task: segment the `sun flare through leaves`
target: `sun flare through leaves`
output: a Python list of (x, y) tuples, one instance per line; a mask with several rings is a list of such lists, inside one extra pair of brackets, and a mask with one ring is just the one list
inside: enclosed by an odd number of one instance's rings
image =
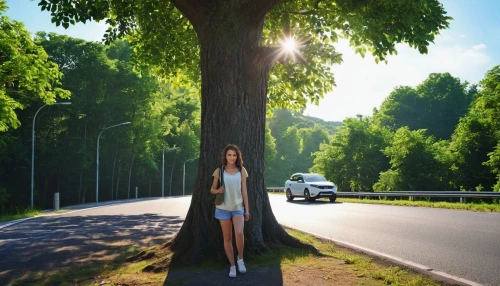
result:
[(290, 37), (285, 37), (281, 39), (278, 41), (280, 46), (278, 57), (284, 61), (285, 62), (289, 60), (296, 62), (301, 61), (305, 61), (303, 57), (302, 57), (300, 53), (300, 49), (304, 46), (303, 42), (299, 40), (294, 36), (288, 36)]

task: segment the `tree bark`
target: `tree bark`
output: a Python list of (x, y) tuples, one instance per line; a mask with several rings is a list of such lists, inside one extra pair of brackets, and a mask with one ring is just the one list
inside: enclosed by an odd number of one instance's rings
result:
[[(287, 234), (276, 220), (271, 208), (264, 180), (264, 162), (265, 126), (267, 95), (267, 87), (269, 72), (276, 60), (272, 58), (273, 49), (260, 47), (265, 12), (261, 11), (249, 14), (249, 10), (256, 9), (251, 0), (226, 2), (206, 11), (201, 7), (198, 15), (189, 13), (186, 17), (198, 17), (193, 24), (200, 42), (202, 89), (200, 157), (198, 168), (198, 175), (189, 210), (185, 221), (178, 234), (170, 244), (177, 262), (190, 264), (208, 257), (219, 257), (225, 260), (220, 223), (213, 219), (213, 206), (210, 202), (210, 187), (213, 181), (212, 172), (221, 165), (221, 153), (226, 144), (235, 144), (239, 146), (243, 155), (244, 165), (250, 174), (247, 180), (250, 220), (245, 223), (245, 256), (260, 253), (274, 245), (285, 245), (297, 247), (305, 246)], [(205, 17), (203, 22), (199, 17)]]

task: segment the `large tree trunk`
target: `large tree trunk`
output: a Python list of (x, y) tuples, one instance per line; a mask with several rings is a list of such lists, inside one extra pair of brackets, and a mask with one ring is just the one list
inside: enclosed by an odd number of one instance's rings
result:
[[(264, 181), (264, 147), (268, 73), (274, 62), (271, 50), (260, 46), (265, 10), (251, 1), (226, 1), (213, 10), (203, 11), (184, 10), (181, 3), (178, 8), (192, 21), (201, 44), (202, 101), (200, 156), (197, 180), (190, 207), (185, 222), (170, 246), (177, 261), (188, 263), (199, 261), (206, 257), (225, 257), (219, 222), (213, 219), (213, 207), (209, 201), (213, 170), (221, 165), (221, 152), (228, 143), (239, 145), (243, 155), (244, 164), (249, 174), (247, 181), (250, 212), (250, 220), (245, 223), (245, 255), (259, 253), (273, 245), (304, 246), (284, 231), (275, 218), (270, 205)], [(248, 9), (253, 9), (256, 13), (250, 13)]]

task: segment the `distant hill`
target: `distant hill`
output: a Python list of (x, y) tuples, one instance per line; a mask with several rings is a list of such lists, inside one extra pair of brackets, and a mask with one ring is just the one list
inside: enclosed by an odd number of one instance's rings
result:
[(294, 126), (299, 129), (304, 128), (313, 128), (315, 124), (323, 127), (330, 136), (337, 132), (338, 127), (342, 126), (342, 122), (336, 121), (326, 121), (322, 119), (316, 117), (308, 116), (302, 114), (298, 112), (293, 112), (289, 110), (285, 109), (278, 109), (273, 111), (273, 115), (271, 119), (270, 118), (271, 124), (272, 135), (276, 138), (280, 136), (289, 126)]
[(322, 119), (310, 116), (298, 115), (297, 114), (297, 118), (301, 118), (303, 121), (304, 126), (311, 127), (315, 126), (314, 125), (314, 124), (318, 124), (325, 127), (330, 135), (332, 135), (336, 132), (338, 127), (342, 126), (342, 122), (338, 121), (326, 121)]

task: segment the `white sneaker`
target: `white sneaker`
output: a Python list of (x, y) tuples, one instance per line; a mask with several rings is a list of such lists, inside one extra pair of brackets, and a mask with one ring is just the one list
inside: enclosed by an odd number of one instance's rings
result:
[(241, 273), (245, 273), (247, 272), (244, 261), (242, 260), (244, 259), (237, 259), (237, 263), (239, 272)]
[(237, 273), (236, 272), (236, 268), (235, 266), (231, 266), (230, 268), (229, 277), (233, 277), (232, 278), (236, 277)]

